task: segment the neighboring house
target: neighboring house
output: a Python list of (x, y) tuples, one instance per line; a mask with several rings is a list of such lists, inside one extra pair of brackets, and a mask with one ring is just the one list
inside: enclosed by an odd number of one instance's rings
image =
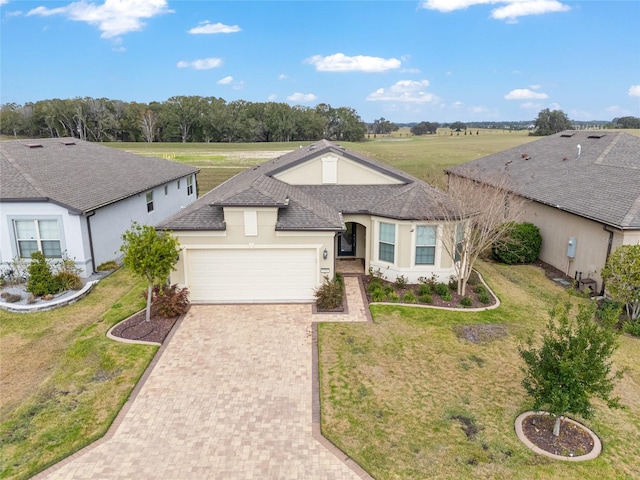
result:
[(31, 252), (40, 251), (48, 258), (67, 257), (74, 260), (84, 276), (89, 276), (100, 263), (120, 257), (121, 235), (136, 221), (141, 224), (155, 225), (197, 199), (196, 176), (198, 169), (158, 158), (143, 157), (112, 148), (71, 138), (2, 141), (0, 145), (0, 253), (3, 271), (15, 257), (30, 258)]
[(193, 302), (308, 302), (313, 300), (314, 289), (323, 283), (324, 277), (334, 278), (336, 258), (359, 260), (365, 269), (379, 270), (392, 282), (401, 274), (412, 282), (435, 275), (446, 282), (455, 272), (453, 261), (442, 246), (442, 207), (450, 200), (444, 193), (408, 174), (327, 141), (323, 140), (244, 171), (206, 194), (197, 201), (160, 225), (173, 231), (180, 241), (182, 252), (171, 282), (188, 287)]
[(528, 221), (540, 227), (543, 241), (540, 259), (576, 279), (592, 279), (595, 283), (590, 285), (595, 292), (604, 293), (604, 288), (600, 274), (612, 249), (624, 244), (636, 244), (640, 242), (640, 138), (626, 133), (603, 131), (564, 131), (518, 147), (509, 149), (447, 170), (450, 182), (459, 176), (490, 184), (506, 175), (513, 191), (528, 200), (523, 221)]

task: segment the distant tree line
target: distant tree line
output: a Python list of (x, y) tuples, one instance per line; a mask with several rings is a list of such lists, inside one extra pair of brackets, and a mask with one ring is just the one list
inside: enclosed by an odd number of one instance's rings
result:
[[(294, 106), (277, 102), (256, 103), (240, 100), (228, 102), (221, 98), (193, 96), (174, 96), (162, 102), (141, 103), (99, 98), (49, 99), (23, 105), (11, 103), (0, 105), (0, 133), (11, 136), (44, 137), (73, 137), (89, 141), (176, 142), (265, 142), (312, 141), (324, 138), (333, 141), (362, 141), (368, 128), (354, 109), (347, 107), (336, 108), (324, 103), (314, 107)], [(381, 118), (376, 125), (381, 131), (388, 129), (390, 123)]]

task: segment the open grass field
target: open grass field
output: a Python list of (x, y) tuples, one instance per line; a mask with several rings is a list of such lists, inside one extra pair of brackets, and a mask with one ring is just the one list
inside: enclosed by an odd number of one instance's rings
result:
[[(530, 335), (538, 335), (548, 320), (547, 312), (557, 299), (580, 302), (585, 300), (570, 295), (547, 279), (539, 268), (528, 266), (503, 266), (481, 262), (480, 269), (503, 303), (499, 309), (482, 312), (453, 312), (397, 306), (372, 306), (373, 324), (319, 324), (320, 379), (322, 432), (333, 442), (377, 479), (548, 479), (565, 480), (638, 479), (640, 474), (640, 367), (637, 361), (640, 339), (623, 336), (615, 356), (615, 368), (628, 370), (615, 389), (625, 408), (612, 411), (599, 404), (595, 418), (584, 422), (603, 440), (603, 453), (598, 459), (584, 463), (554, 461), (530, 451), (516, 438), (513, 420), (531, 407), (520, 384), (522, 363), (516, 348)], [(473, 324), (496, 324), (505, 328), (507, 336), (477, 344), (457, 338), (456, 327)], [(465, 423), (477, 429), (477, 433), (464, 434)]]
[(146, 287), (125, 270), (120, 270), (101, 281), (87, 297), (70, 306), (46, 312), (27, 314), (12, 314), (0, 309), (0, 350), (1, 354), (0, 385), (0, 478), (25, 479), (104, 435), (159, 347), (135, 345), (116, 342), (107, 338), (106, 333), (110, 327), (144, 307), (145, 302), (141, 294)]
[[(527, 131), (483, 130), (471, 130), (469, 136), (463, 133), (451, 135), (449, 129), (440, 129), (438, 135), (411, 136), (408, 132), (409, 128), (405, 128), (389, 136), (372, 137), (363, 142), (340, 142), (343, 146), (394, 166), (436, 186), (443, 188), (447, 185), (444, 169), (510, 148), (519, 146), (541, 138), (529, 136)], [(189, 164), (202, 169), (198, 176), (198, 190), (201, 195), (247, 168), (311, 143), (305, 142), (243, 143), (239, 144), (219, 143), (122, 143), (112, 142), (105, 145), (142, 155), (157, 156)], [(629, 133), (640, 136), (640, 130), (625, 130)]]
[[(526, 132), (514, 132), (510, 133), (496, 130), (480, 130), (477, 136), (474, 131), (471, 135), (442, 133), (437, 135), (411, 136), (404, 132), (391, 136), (381, 136), (361, 142), (340, 142), (343, 146), (394, 166), (433, 184), (443, 186), (445, 178), (443, 169), (512, 147), (527, 143), (540, 137), (529, 137)], [(198, 178), (199, 193), (203, 194), (242, 170), (308, 144), (312, 142), (291, 142), (289, 143), (251, 143), (237, 144), (201, 143), (197, 144), (167, 143), (111, 143), (107, 145), (137, 154), (158, 156), (202, 168)]]

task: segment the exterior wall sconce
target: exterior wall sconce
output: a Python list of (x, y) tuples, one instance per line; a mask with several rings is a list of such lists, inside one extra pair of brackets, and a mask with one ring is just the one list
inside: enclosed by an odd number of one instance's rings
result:
[(328, 252), (326, 248), (323, 251), (322, 255), (324, 260), (326, 260), (328, 257)]

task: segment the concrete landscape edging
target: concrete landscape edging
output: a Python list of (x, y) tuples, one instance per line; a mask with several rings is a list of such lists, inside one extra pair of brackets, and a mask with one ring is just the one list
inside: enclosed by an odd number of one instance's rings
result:
[(550, 415), (546, 412), (528, 411), (518, 416), (515, 421), (515, 427), (516, 435), (523, 444), (536, 453), (558, 460), (574, 462), (591, 460), (597, 458), (600, 454), (602, 450), (602, 444), (598, 436), (586, 426), (578, 422), (566, 417), (561, 417), (566, 421), (582, 428), (590, 435), (594, 443), (592, 450), (588, 454), (572, 457), (553, 454), (538, 447), (529, 440), (524, 434), (522, 425), (524, 420), (531, 415)]

